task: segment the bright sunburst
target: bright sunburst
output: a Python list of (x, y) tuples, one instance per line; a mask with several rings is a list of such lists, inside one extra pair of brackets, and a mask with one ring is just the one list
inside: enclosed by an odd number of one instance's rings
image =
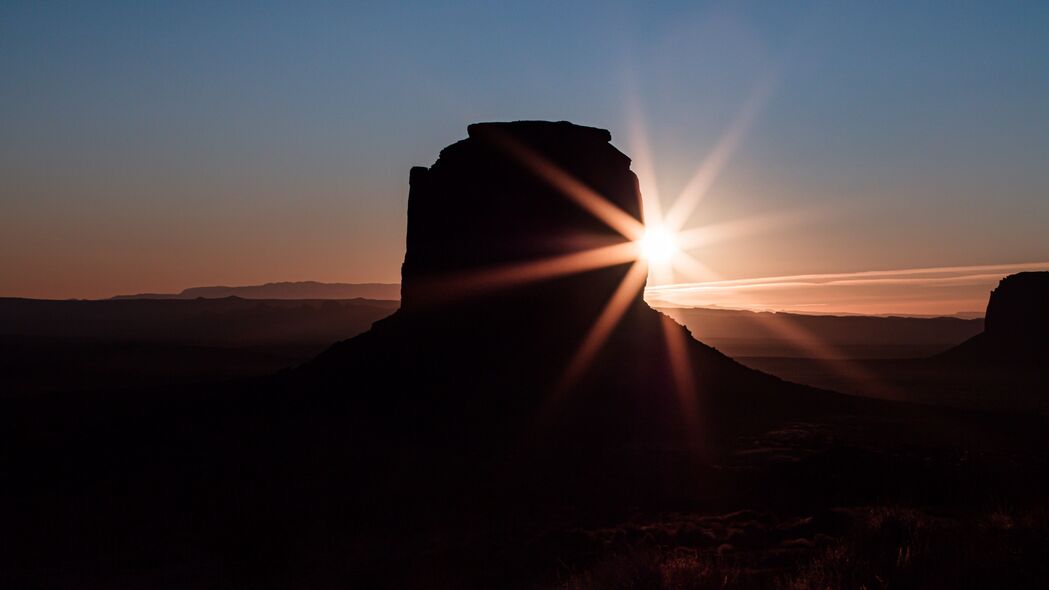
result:
[(646, 227), (643, 237), (638, 242), (639, 251), (642, 258), (646, 260), (650, 265), (665, 265), (671, 263), (673, 258), (679, 251), (675, 233), (663, 226)]
[[(624, 276), (584, 338), (554, 391), (566, 392), (587, 369), (631, 303), (648, 281), (650, 287), (671, 286), (684, 278), (692, 282), (721, 279), (689, 252), (698, 247), (743, 235), (777, 223), (777, 219), (751, 218), (686, 228), (694, 211), (733, 152), (756, 108), (756, 101), (750, 100), (708, 157), (701, 164), (683, 191), (673, 200), (665, 214), (661, 206), (643, 126), (638, 120), (632, 125), (639, 187), (643, 188), (645, 223), (623, 210), (534, 150), (510, 138), (499, 138), (498, 146), (567, 198), (605, 223), (623, 237), (623, 242), (540, 259), (513, 263), (443, 278), (432, 286), (431, 299), (457, 298), (466, 293), (477, 293), (506, 288), (605, 267), (630, 264)], [(671, 319), (663, 318), (671, 371), (684, 407), (693, 407), (693, 378), (683, 334)]]

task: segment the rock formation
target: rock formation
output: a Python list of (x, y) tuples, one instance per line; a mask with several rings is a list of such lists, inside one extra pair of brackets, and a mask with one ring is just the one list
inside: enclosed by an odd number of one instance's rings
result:
[(1049, 272), (1025, 272), (1008, 276), (1001, 280), (997, 288), (992, 291), (986, 312), (985, 323), (985, 333), (994, 341), (1027, 348), (1044, 348), (1049, 340)]
[[(376, 323), (370, 332), (336, 346), (297, 373), (346, 398), (356, 414), (370, 416), (368, 428), (393, 428), (464, 449), (543, 448), (562, 457), (564, 450), (586, 448), (617, 461), (625, 459), (624, 448), (651, 447), (689, 449), (704, 448), (718, 431), (797, 411), (818, 398), (834, 406), (838, 398), (786, 383), (746, 368), (697, 341), (675, 322), (646, 306), (640, 288), (628, 294), (621, 317), (587, 363), (573, 364), (634, 260), (590, 270), (517, 280), (535, 261), (554, 260), (589, 248), (630, 244), (565, 190), (592, 191), (636, 221), (641, 221), (641, 197), (627, 157), (610, 145), (609, 132), (558, 121), (471, 124), (468, 138), (446, 148), (432, 167), (411, 170), (407, 246), (402, 272), (402, 307), (395, 315)], [(614, 472), (630, 473), (621, 462)]]
[(1049, 282), (1049, 272), (1022, 272), (1005, 277), (991, 293), (986, 312), (984, 332), (944, 354), (946, 358), (1003, 362), (1024, 362), (1049, 358)]

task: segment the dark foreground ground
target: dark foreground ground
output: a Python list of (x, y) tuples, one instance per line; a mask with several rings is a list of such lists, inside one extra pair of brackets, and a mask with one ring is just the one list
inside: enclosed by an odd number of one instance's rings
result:
[[(295, 374), (223, 384), (216, 378), (158, 380), (164, 367), (143, 365), (142, 383), (6, 397), (0, 425), (0, 517), (4, 532), (0, 563), (0, 586), (7, 588), (769, 588), (1043, 588), (1049, 572), (1049, 426), (1039, 413), (844, 399), (740, 373), (742, 390), (774, 390), (788, 396), (776, 411), (758, 416), (728, 398), (706, 414), (724, 421), (701, 426), (717, 433), (703, 447), (684, 449), (651, 444), (596, 451), (583, 445), (559, 445), (554, 455), (534, 455), (496, 444), (478, 445), (464, 433), (474, 421), (499, 415), (487, 406), (453, 419), (396, 398), (412, 394), (389, 384), (399, 377), (380, 371), (368, 378), (349, 362), (337, 382), (323, 382), (323, 395)], [(695, 366), (701, 373), (739, 374), (733, 362), (706, 351)], [(964, 380), (965, 370), (938, 371), (940, 388)], [(382, 398), (386, 423), (379, 424), (365, 400)], [(133, 361), (136, 346), (114, 344), (113, 357)], [(228, 356), (204, 354), (194, 357), (229, 370)], [(296, 313), (323, 320), (323, 312), (288, 303)], [(237, 333), (211, 323), (213, 337)], [(156, 342), (139, 354), (166, 355)], [(597, 361), (615, 375), (620, 363)], [(869, 360), (867, 370), (895, 361)], [(999, 395), (1017, 395), (1007, 383)]]
[[(736, 441), (718, 462), (698, 467), (688, 458), (676, 458), (680, 468), (691, 465), (693, 487), (668, 500), (637, 499), (611, 481), (605, 495), (581, 500), (568, 490), (562, 499), (554, 483), (543, 498), (499, 488), (483, 494), (432, 484), (448, 477), (448, 468), (404, 474), (371, 467), (367, 450), (347, 451), (351, 471), (307, 465), (282, 465), (283, 485), (248, 461), (231, 470), (229, 461), (198, 457), (162, 474), (154, 461), (170, 466), (170, 458), (149, 452), (110, 464), (95, 458), (89, 475), (57, 458), (4, 483), (7, 539), (1, 578), (7, 588), (218, 588), (357, 587), (418, 588), (1042, 588), (1049, 571), (1049, 520), (1044, 499), (1045, 455), (1009, 445), (978, 443), (946, 449), (932, 440), (914, 441), (912, 428), (922, 428), (928, 420), (871, 422), (843, 416), (836, 424), (799, 423)], [(66, 447), (65, 461), (85, 460)], [(1000, 427), (1031, 426), (1006, 419)], [(669, 460), (651, 450), (651, 460)], [(190, 443), (180, 451), (196, 455)]]
[(936, 358), (912, 359), (834, 359), (771, 357), (740, 357), (739, 361), (744, 365), (794, 382), (854, 395), (927, 404), (995, 410), (1008, 409), (1019, 412), (1049, 413), (1049, 371), (1026, 362), (1007, 363), (970, 361), (965, 362)]
[[(42, 437), (23, 436), (31, 427), (6, 432), (2, 464), (5, 548), (0, 558), (0, 581), (5, 588), (954, 588), (1042, 588), (1049, 572), (1049, 443), (1041, 417), (894, 404), (861, 405), (807, 420), (801, 407), (791, 420), (757, 421), (705, 448), (692, 451), (640, 447), (613, 457), (567, 448), (538, 472), (527, 456), (492, 464), (488, 450), (449, 444), (449, 432), (433, 433), (430, 444), (381, 438), (343, 402), (329, 399), (323, 409), (294, 403), (264, 382), (249, 382), (237, 388), (143, 391), (153, 402), (122, 398), (83, 413), (84, 418)], [(649, 481), (666, 475), (665, 485), (639, 488), (634, 473)], [(546, 474), (518, 479), (517, 472)]]

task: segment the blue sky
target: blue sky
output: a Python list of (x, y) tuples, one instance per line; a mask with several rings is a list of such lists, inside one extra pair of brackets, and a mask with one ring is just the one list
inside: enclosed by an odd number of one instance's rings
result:
[(802, 221), (693, 252), (722, 279), (1049, 260), (1049, 34), (1048, 3), (754, 3), (427, 3), (5, 2), (0, 15), (0, 295), (92, 297), (132, 291), (164, 291), (202, 284), (239, 284), (275, 280), (396, 281), (403, 247), (408, 168), (432, 163), (441, 148), (465, 136), (466, 124), (482, 120), (562, 119), (611, 129), (614, 143), (630, 156), (637, 150), (630, 131), (643, 122), (660, 196), (671, 202), (761, 85), (772, 82), (741, 142), (691, 219), (697, 225), (781, 212), (800, 212)]

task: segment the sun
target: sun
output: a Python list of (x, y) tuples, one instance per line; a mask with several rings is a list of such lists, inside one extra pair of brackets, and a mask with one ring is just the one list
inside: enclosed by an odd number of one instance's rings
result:
[(679, 251), (674, 232), (662, 226), (646, 227), (642, 237), (638, 242), (639, 251), (642, 258), (651, 264), (666, 264), (671, 262), (674, 257)]

